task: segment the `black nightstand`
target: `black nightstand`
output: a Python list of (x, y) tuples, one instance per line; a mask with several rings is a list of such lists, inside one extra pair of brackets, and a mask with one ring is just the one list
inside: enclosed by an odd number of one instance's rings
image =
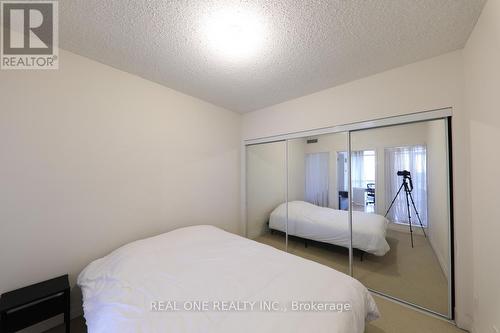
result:
[(68, 279), (68, 275), (59, 277), (16, 290), (2, 294), (0, 300), (0, 333), (8, 333), (17, 331), (62, 313), (64, 314), (64, 320), (67, 333), (70, 332), (70, 288)]

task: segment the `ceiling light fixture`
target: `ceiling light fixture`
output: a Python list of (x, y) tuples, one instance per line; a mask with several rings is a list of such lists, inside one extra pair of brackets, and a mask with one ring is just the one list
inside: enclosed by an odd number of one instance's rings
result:
[(233, 8), (231, 9), (221, 9), (212, 13), (206, 17), (202, 29), (204, 33), (206, 42), (209, 50), (217, 56), (226, 60), (239, 62), (253, 58), (262, 48), (264, 43), (264, 25), (260, 17), (253, 12), (242, 8)]

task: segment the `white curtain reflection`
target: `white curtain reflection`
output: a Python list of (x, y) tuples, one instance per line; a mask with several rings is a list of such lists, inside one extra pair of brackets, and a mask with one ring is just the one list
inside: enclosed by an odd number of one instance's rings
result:
[(305, 200), (318, 206), (325, 207), (329, 207), (329, 152), (323, 153), (314, 153), (306, 155), (306, 170), (305, 193)]
[[(397, 175), (398, 171), (406, 170), (410, 171), (414, 187), (411, 193), (423, 225), (427, 227), (427, 183), (426, 160), (426, 147), (422, 145), (409, 146), (385, 149), (385, 162), (386, 168), (385, 181), (386, 187), (386, 203), (388, 208), (394, 198), (402, 183), (403, 177)], [(408, 214), (404, 188), (396, 200), (387, 217), (392, 221), (398, 223), (408, 223)], [(412, 220), (412, 224), (420, 224), (410, 201), (410, 209)]]

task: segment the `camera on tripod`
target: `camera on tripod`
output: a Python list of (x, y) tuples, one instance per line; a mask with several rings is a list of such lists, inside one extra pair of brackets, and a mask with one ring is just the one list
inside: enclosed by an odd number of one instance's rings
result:
[(410, 171), (404, 170), (400, 171), (398, 171), (397, 174), (398, 176), (402, 176), (406, 178), (411, 178), (411, 174)]
[(407, 180), (409, 181), (408, 184), (404, 188), (406, 192), (412, 192), (413, 188), (413, 184), (410, 171), (406, 170), (401, 170), (403, 171), (398, 171), (397, 174), (398, 176), (402, 176), (403, 178), (403, 183), (407, 184)]
[(386, 217), (393, 206), (400, 193), (403, 189), (406, 197), (406, 202), (408, 217), (408, 223), (410, 231), (411, 239), (411, 244), (412, 248), (414, 247), (413, 236), (413, 231), (412, 226), (411, 215), (410, 202), (413, 207), (421, 227), (425, 238), (426, 234), (421, 220), (416, 206), (412, 195), (413, 185), (410, 171), (406, 170), (401, 171), (397, 171), (397, 176), (402, 176), (403, 178), (402, 183), (392, 201), (384, 217)]

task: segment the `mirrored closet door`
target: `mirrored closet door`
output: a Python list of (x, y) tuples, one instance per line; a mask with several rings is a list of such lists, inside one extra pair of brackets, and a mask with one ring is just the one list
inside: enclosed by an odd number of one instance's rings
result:
[[(252, 145), (246, 147), (246, 201), (247, 211), (246, 236), (251, 239), (277, 248), (281, 250), (286, 250), (286, 183), (287, 179), (286, 174), (286, 141), (275, 142)], [(273, 231), (270, 228), (270, 218), (273, 212), (278, 218), (280, 227), (275, 227)]]
[(445, 316), (449, 316), (450, 268), (450, 232), (447, 122), (443, 120), (434, 120), (351, 132), (351, 165), (353, 246), (354, 250), (353, 267), (354, 276), (368, 288), (392, 297), (424, 308)]
[(333, 268), (356, 278), (372, 291), (452, 320), (452, 257), (453, 237), (452, 232), (449, 135), (450, 111), (437, 110), (422, 116), (418, 114), (354, 124), (284, 136), (269, 142), (246, 145), (246, 173), (247, 237), (257, 241)]
[[(349, 273), (349, 250), (350, 238), (348, 212), (348, 169), (344, 162), (348, 159), (342, 153), (347, 151), (347, 133), (344, 132), (287, 140), (288, 155), (288, 229), (288, 252), (323, 264), (345, 273)], [(271, 215), (271, 222), (275, 221)]]

